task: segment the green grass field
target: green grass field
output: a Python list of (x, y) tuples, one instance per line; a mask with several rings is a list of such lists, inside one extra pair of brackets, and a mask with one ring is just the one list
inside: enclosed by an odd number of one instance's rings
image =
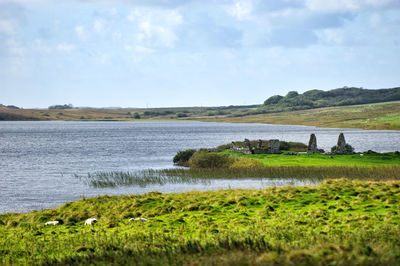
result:
[[(7, 265), (86, 265), (90, 264), (111, 265), (260, 265), (270, 264), (281, 265), (398, 265), (400, 261), (400, 181), (375, 182), (340, 180), (325, 180), (319, 186), (274, 188), (259, 190), (230, 190), (210, 192), (194, 192), (174, 194), (151, 193), (135, 196), (106, 196), (81, 200), (65, 204), (59, 208), (22, 214), (0, 214), (0, 265)], [(64, 225), (46, 227), (43, 222), (62, 218)], [(100, 222), (92, 226), (84, 226), (84, 220), (95, 216)], [(146, 217), (148, 222), (127, 222), (130, 217)]]
[(400, 156), (394, 153), (374, 154), (364, 154), (361, 157), (360, 154), (344, 155), (335, 155), (313, 154), (286, 155), (282, 154), (257, 154), (243, 155), (245, 154), (231, 152), (228, 150), (221, 153), (230, 154), (234, 156), (242, 157), (260, 160), (264, 166), (300, 166), (307, 167), (305, 166), (324, 167), (342, 166), (351, 167), (369, 167), (392, 166), (400, 166)]

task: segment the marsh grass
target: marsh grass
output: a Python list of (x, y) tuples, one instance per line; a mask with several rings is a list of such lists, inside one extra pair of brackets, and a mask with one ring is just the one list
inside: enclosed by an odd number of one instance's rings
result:
[(191, 184), (203, 183), (208, 184), (210, 180), (204, 178), (200, 179), (195, 177), (175, 175), (168, 175), (162, 171), (154, 170), (149, 169), (135, 172), (122, 172), (118, 171), (112, 172), (101, 172), (89, 173), (86, 175), (79, 175), (75, 174), (74, 176), (88, 185), (98, 188), (108, 187), (129, 186), (134, 186), (145, 187), (149, 185), (164, 185), (168, 183), (174, 184), (178, 184), (182, 183)]
[(315, 182), (319, 182), (325, 179), (332, 179), (343, 178), (365, 180), (400, 180), (400, 166), (388, 166), (386, 167), (373, 167), (369, 168), (363, 167), (264, 167), (230, 168), (178, 169), (150, 170), (146, 170), (135, 172), (100, 172), (90, 173), (86, 175), (74, 175), (86, 184), (97, 188), (127, 186), (134, 186), (145, 187), (149, 185), (184, 184), (205, 184), (210, 185), (212, 180), (225, 179), (276, 179), (303, 180)]
[(224, 168), (202, 169), (173, 169), (159, 170), (156, 172), (171, 176), (175, 176), (195, 178), (267, 178), (281, 178), (304, 179), (319, 179), (321, 180), (330, 178), (366, 179), (364, 180), (396, 180), (400, 179), (400, 166), (374, 167), (369, 168), (363, 167), (294, 167), (289, 166), (285, 167), (262, 167), (240, 168)]

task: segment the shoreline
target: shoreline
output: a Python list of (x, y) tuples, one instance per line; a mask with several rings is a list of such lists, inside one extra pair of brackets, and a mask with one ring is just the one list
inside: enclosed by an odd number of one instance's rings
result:
[[(215, 114), (208, 116), (206, 107), (165, 108), (139, 109), (126, 108), (122, 109), (62, 109), (58, 110), (22, 109), (17, 110), (0, 107), (0, 115), (13, 118), (0, 121), (121, 121), (119, 122), (128, 121), (136, 122), (143, 121), (149, 122), (188, 121), (211, 122), (244, 123), (254, 123), (280, 125), (286, 125), (313, 126), (319, 128), (341, 128), (375, 130), (381, 130), (400, 131), (400, 101), (394, 101), (390, 102), (318, 108), (293, 111), (274, 112), (262, 114), (249, 115), (241, 116), (240, 109), (232, 107), (232, 115), (227, 114), (221, 115)], [(133, 119), (133, 113), (140, 112), (141, 119)]]

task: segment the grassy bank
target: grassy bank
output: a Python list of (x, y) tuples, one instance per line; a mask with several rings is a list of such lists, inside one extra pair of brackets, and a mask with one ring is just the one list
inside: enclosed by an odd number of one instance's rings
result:
[[(150, 193), (137, 196), (101, 197), (86, 199), (65, 204), (59, 208), (25, 214), (0, 214), (0, 264), (43, 264), (47, 265), (84, 264), (186, 264), (280, 264), (285, 265), (293, 263), (301, 265), (400, 264), (400, 254), (399, 223), (400, 181), (374, 182), (341, 180), (326, 180), (316, 187), (293, 187), (258, 190), (231, 190), (211, 192), (195, 192), (175, 194)], [(45, 221), (61, 218), (65, 224), (52, 227), (43, 226)], [(84, 220), (90, 217), (98, 217), (99, 223), (93, 226), (83, 226)], [(148, 222), (128, 222), (129, 217), (146, 217)]]
[(360, 154), (342, 155), (309, 154), (288, 155), (282, 154), (252, 154), (246, 155), (244, 154), (231, 152), (228, 150), (220, 153), (225, 154), (229, 154), (236, 157), (243, 158), (257, 159), (257, 160), (261, 161), (264, 166), (272, 167), (289, 166), (300, 166), (327, 167), (333, 167), (337, 166), (342, 167), (369, 167), (392, 166), (400, 166), (400, 155), (396, 153), (381, 153), (369, 154), (365, 153), (360, 156)]

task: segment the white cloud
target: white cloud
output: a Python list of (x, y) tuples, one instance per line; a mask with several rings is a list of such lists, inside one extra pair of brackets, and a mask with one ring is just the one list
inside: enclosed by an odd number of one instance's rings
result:
[(17, 34), (16, 33), (16, 26), (14, 22), (10, 20), (2, 19), (0, 19), (0, 34), (11, 35)]
[(121, 32), (117, 31), (115, 32), (113, 32), (112, 35), (112, 40), (117, 42), (121, 41), (123, 36)]
[(99, 19), (96, 19), (93, 23), (93, 29), (96, 33), (101, 34), (103, 33), (104, 29), (104, 24), (103, 20)]
[(126, 51), (132, 52), (145, 53), (155, 53), (156, 51), (156, 50), (149, 48), (138, 45), (134, 46), (130, 45), (125, 45), (124, 47)]
[(36, 39), (33, 44), (33, 49), (41, 53), (45, 53), (47, 54), (52, 52), (53, 50), (46, 42), (41, 39)]
[(17, 40), (13, 39), (8, 39), (6, 42), (6, 46), (10, 55), (19, 57), (23, 57), (25, 54), (25, 50), (22, 46)]
[(177, 40), (179, 39), (175, 32), (176, 28), (183, 23), (183, 17), (178, 11), (174, 10), (165, 10), (141, 8), (137, 8), (130, 13), (128, 17), (128, 20), (135, 24), (137, 31), (135, 36), (137, 42), (146, 46), (165, 47), (169, 48), (173, 48)]
[(369, 19), (369, 23), (371, 27), (378, 29), (381, 26), (382, 20), (381, 16), (382, 15), (374, 13), (376, 14), (372, 14)]
[(253, 4), (252, 0), (235, 0), (231, 6), (226, 6), (226, 11), (232, 16), (241, 21), (244, 20), (251, 18), (251, 15), (253, 11)]
[(335, 29), (324, 29), (316, 33), (320, 41), (324, 42), (323, 43), (339, 45), (343, 44), (344, 40), (341, 30)]
[(66, 52), (70, 52), (76, 49), (75, 45), (71, 44), (63, 43), (61, 43), (57, 45), (56, 49), (59, 51)]
[(313, 10), (330, 11), (338, 11), (357, 10), (365, 8), (380, 8), (388, 6), (395, 4), (397, 0), (306, 0), (306, 5), (309, 9)]
[(78, 38), (82, 40), (86, 40), (87, 38), (87, 36), (86, 31), (84, 26), (79, 26), (81, 25), (75, 27), (75, 33), (77, 34)]

